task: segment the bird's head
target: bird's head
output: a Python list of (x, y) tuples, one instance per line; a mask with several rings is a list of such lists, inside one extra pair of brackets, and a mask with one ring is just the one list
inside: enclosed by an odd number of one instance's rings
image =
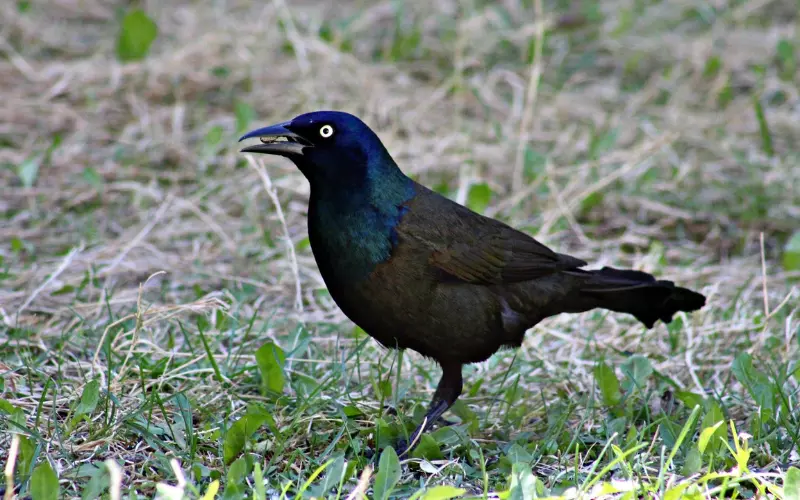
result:
[(240, 141), (252, 138), (259, 138), (261, 143), (243, 148), (241, 152), (262, 153), (287, 157), (294, 162), (303, 173), (312, 183), (330, 183), (352, 187), (354, 183), (360, 184), (370, 177), (378, 175), (385, 169), (397, 169), (396, 165), (376, 134), (360, 119), (348, 113), (335, 111), (317, 111), (300, 115), (289, 121), (254, 130), (241, 137)]

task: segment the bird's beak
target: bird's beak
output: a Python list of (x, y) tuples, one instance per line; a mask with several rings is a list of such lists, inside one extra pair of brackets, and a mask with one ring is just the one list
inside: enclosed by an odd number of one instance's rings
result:
[(286, 127), (292, 122), (285, 122), (254, 130), (246, 134), (239, 139), (240, 142), (246, 139), (258, 137), (262, 143), (243, 148), (241, 152), (259, 153), (276, 155), (290, 157), (303, 155), (303, 149), (310, 147), (314, 147), (305, 139)]

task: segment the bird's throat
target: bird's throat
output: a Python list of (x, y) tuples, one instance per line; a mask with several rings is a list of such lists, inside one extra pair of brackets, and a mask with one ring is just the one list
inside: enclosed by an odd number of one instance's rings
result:
[(330, 189), (312, 184), (311, 196), (309, 206), (309, 236), (313, 251), (324, 279), (359, 280), (366, 278), (378, 265), (389, 260), (398, 241), (397, 228), (407, 210), (406, 204), (415, 195), (414, 182), (404, 176), (394, 182), (371, 182), (367, 189), (348, 190)]

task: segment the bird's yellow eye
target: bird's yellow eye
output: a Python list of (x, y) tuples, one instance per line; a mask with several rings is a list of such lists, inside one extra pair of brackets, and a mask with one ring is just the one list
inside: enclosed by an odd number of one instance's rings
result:
[(321, 127), (319, 131), (320, 135), (324, 138), (328, 138), (332, 136), (334, 132), (334, 130), (332, 126), (327, 124)]

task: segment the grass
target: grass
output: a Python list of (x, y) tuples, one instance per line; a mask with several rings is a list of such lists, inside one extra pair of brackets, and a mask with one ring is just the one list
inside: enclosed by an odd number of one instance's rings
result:
[[(20, 497), (47, 498), (57, 482), (64, 498), (202, 498), (292, 498), (305, 497), (478, 498), (590, 497), (796, 498), (800, 489), (798, 403), (799, 274), (783, 251), (800, 225), (800, 193), (796, 2), (509, 1), (505, 2), (141, 2), (146, 15), (132, 14), (126, 2), (49, 2), (6, 2), (2, 7), (0, 198), (0, 440), (8, 496), (12, 477)], [(351, 110), (373, 125), (404, 170), (450, 197), (525, 230), (548, 244), (594, 263), (639, 268), (698, 289), (710, 297), (706, 309), (650, 331), (621, 315), (601, 311), (551, 318), (529, 332), (524, 347), (465, 369), (465, 395), (447, 416), (458, 423), (426, 436), (411, 458), (399, 461), (389, 445), (419, 422), (438, 379), (438, 368), (415, 353), (383, 351), (334, 307), (314, 263), (305, 231), (306, 183), (286, 160), (239, 155), (235, 139), (245, 130), (320, 108)]]

